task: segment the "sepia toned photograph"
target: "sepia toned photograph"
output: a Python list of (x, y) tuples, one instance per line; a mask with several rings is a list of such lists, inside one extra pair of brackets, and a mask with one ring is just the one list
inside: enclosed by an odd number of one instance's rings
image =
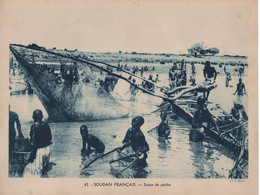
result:
[[(257, 57), (252, 50), (257, 47), (257, 34), (252, 43), (252, 29), (257, 32), (257, 18), (253, 18), (257, 1), (230, 1), (229, 3), (201, 0), (196, 3), (188, 1), (160, 1), (113, 1), (85, 2), (72, 3), (65, 0), (64, 4), (46, 3), (34, 3), (24, 0), (24, 5), (4, 2), (3, 7), (16, 7), (8, 14), (7, 37), (4, 46), (7, 55), (3, 73), (8, 80), (3, 88), (8, 100), (3, 108), (7, 114), (5, 121), (9, 130), (5, 137), (6, 146), (7, 180), (19, 179), (19, 181), (47, 181), (51, 179), (79, 179), (87, 187), (156, 187), (152, 179), (170, 179), (159, 184), (161, 188), (173, 187), (174, 180), (192, 179), (198, 182), (203, 181), (240, 182), (252, 186), (257, 179), (251, 172), (257, 173), (257, 105)], [(140, 183), (134, 181), (145, 181)]]

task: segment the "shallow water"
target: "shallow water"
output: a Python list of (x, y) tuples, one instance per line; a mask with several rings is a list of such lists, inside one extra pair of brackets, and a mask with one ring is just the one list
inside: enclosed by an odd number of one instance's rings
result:
[[(171, 126), (171, 139), (167, 142), (163, 141), (159, 141), (147, 134), (147, 131), (157, 126), (160, 122), (160, 117), (156, 114), (144, 115), (145, 123), (141, 128), (150, 147), (147, 160), (150, 172), (142, 176), (152, 178), (228, 178), (228, 172), (234, 165), (232, 158), (232, 152), (222, 146), (215, 143), (210, 140), (202, 143), (195, 143), (189, 142), (188, 136), (190, 125), (181, 119), (174, 120)], [(50, 123), (54, 141), (51, 147), (51, 162), (55, 164), (48, 173), (48, 177), (60, 177), (75, 178), (84, 177), (107, 178), (115, 177), (110, 172), (108, 164), (101, 165), (87, 171), (81, 171), (82, 163), (84, 159), (81, 155), (80, 151), (82, 146), (79, 129), (82, 124), (87, 124), (90, 133), (96, 136), (103, 141), (106, 147), (106, 152), (121, 145), (126, 131), (131, 125), (131, 118), (125, 118), (123, 119), (111, 120), (88, 122)], [(32, 123), (32, 113), (34, 109), (42, 109), (46, 120), (47, 114), (36, 95), (16, 95), (10, 97), (11, 110), (18, 112), (22, 126), (22, 130), (25, 137), (29, 137), (29, 130)], [(225, 77), (220, 74), (217, 79), (218, 85), (217, 89), (213, 90), (209, 100), (219, 104), (229, 113), (233, 105), (232, 101), (237, 97), (233, 96), (238, 78), (234, 75), (231, 83), (234, 87), (226, 88), (224, 85)], [(163, 83), (167, 83), (167, 73), (159, 75)], [(198, 75), (197, 82), (201, 80)]]

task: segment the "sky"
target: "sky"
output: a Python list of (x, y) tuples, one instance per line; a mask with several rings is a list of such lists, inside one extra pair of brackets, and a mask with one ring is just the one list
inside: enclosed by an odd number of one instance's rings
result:
[(220, 1), (217, 3), (207, 3), (203, 0), (197, 1), (170, 1), (166, 0), (162, 1), (98, 1), (94, 2), (73, 1), (64, 1), (58, 5), (47, 1), (37, 4), (26, 1), (22, 4), (14, 4), (5, 9), (8, 23), (7, 26), (9, 42), (27, 45), (33, 43), (49, 48), (55, 47), (58, 49), (77, 49), (81, 51), (102, 52), (134, 52), (161, 53), (172, 53), (176, 54), (187, 53), (187, 49), (193, 44), (199, 42), (204, 42), (207, 47), (217, 47), (220, 51), (220, 55), (230, 54), (231, 55), (248, 55), (248, 22), (250, 19), (250, 8), (247, 3), (226, 3), (234, 1)]

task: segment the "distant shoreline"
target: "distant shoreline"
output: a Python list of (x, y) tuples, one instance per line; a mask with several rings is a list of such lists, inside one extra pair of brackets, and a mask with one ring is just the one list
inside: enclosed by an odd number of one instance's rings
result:
[(233, 56), (229, 55), (223, 55), (211, 56), (207, 55), (198, 57), (191, 56), (188, 54), (168, 54), (140, 53), (134, 52), (130, 53), (100, 52), (91, 52), (75, 51), (77, 50), (72, 51), (58, 50), (52, 49), (52, 51), (56, 51), (68, 54), (72, 54), (81, 57), (85, 57), (94, 60), (101, 61), (109, 63), (120, 63), (118, 62), (125, 63), (131, 62), (142, 63), (157, 63), (163, 65), (167, 63), (171, 63), (178, 62), (182, 61), (184, 59), (187, 63), (204, 64), (207, 60), (211, 61), (211, 65), (226, 65), (237, 66), (239, 65), (244, 66), (248, 66), (247, 59), (249, 59), (245, 56), (241, 56), (237, 55)]
[[(149, 53), (139, 53), (135, 52), (129, 53), (125, 52), (125, 53), (121, 52), (121, 51), (117, 53), (113, 52), (87, 52), (75, 50), (63, 50), (54, 48), (52, 49), (47, 49), (47, 50), (65, 55), (83, 58), (91, 60), (117, 64), (124, 65), (128, 63), (143, 63), (149, 65), (149, 64), (160, 65), (178, 63), (185, 59), (185, 63), (203, 64), (207, 61), (210, 61), (212, 65), (227, 66), (248, 66), (247, 58), (249, 57), (236, 55), (234, 56), (228, 55), (224, 55), (220, 56), (220, 55), (215, 56), (207, 55), (196, 57), (192, 56), (189, 54), (167, 54), (163, 53), (159, 54)], [(37, 51), (38, 54), (33, 58), (37, 61), (48, 62), (59, 62), (58, 58), (53, 57), (51, 54), (46, 53), (43, 51)], [(31, 53), (26, 55), (32, 55), (33, 49)], [(46, 48), (40, 47), (40, 48), (44, 49)], [(10, 55), (11, 60), (12, 55)]]

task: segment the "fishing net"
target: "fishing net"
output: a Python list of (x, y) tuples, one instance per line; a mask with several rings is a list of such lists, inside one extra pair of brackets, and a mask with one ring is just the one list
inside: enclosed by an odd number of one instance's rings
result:
[[(135, 102), (135, 97), (145, 96), (143, 103), (147, 103), (145, 99), (151, 100), (151, 95), (158, 98), (148, 103), (152, 105), (156, 106), (162, 102), (161, 98), (166, 98), (165, 94), (161, 91), (161, 87), (157, 86), (153, 81), (146, 80), (136, 75), (128, 70), (122, 69), (117, 66), (94, 60), (101, 57), (106, 57), (106, 55), (97, 56), (98, 54), (87, 52), (82, 52), (75, 50), (72, 51), (68, 50), (48, 49), (32, 44), (27, 46), (12, 44), (10, 49), (15, 58), (18, 62), (27, 82), (31, 85), (38, 95), (45, 108), (48, 113), (50, 119), (57, 121), (74, 121), (90, 119), (108, 119), (124, 117), (128, 116), (133, 104), (122, 103), (120, 99), (122, 94), (114, 93), (117, 87), (121, 91), (122, 87), (120, 83), (125, 83), (129, 88), (134, 90), (131, 94), (131, 98), (126, 101)], [(153, 86), (151, 90), (147, 88), (148, 84)]]
[(138, 158), (135, 153), (132, 149), (131, 147), (127, 147), (120, 151), (119, 149), (115, 154), (114, 152), (113, 160), (109, 162), (111, 169), (111, 173), (117, 177), (124, 178), (133, 178), (136, 171), (133, 169), (132, 168), (137, 164), (135, 164)]

